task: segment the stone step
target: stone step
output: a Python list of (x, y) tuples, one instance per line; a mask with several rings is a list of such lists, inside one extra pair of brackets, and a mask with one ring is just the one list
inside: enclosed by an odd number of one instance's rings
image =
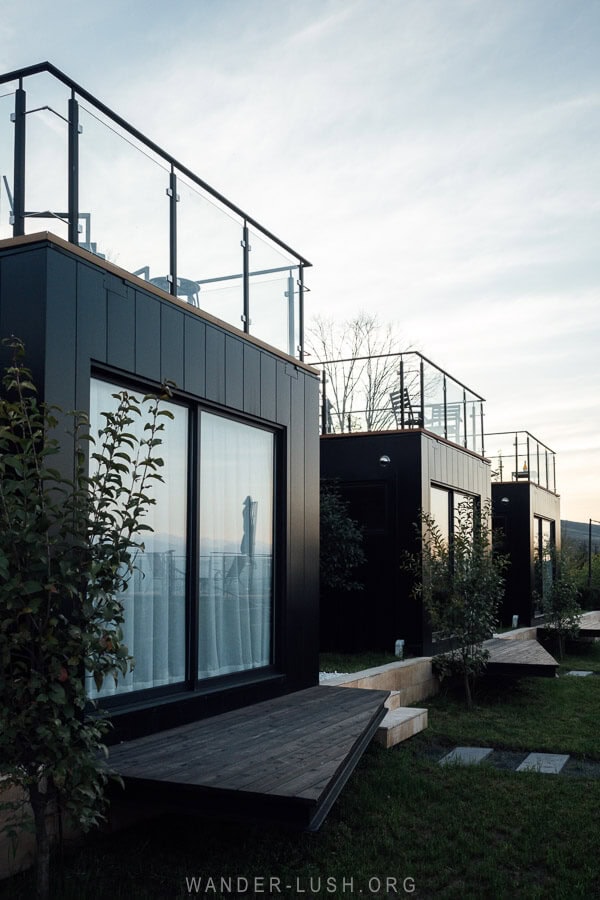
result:
[(375, 735), (375, 740), (385, 748), (389, 748), (413, 736), (427, 727), (428, 719), (428, 709), (399, 707), (390, 709), (382, 721)]
[(388, 699), (385, 703), (386, 708), (389, 710), (400, 708), (401, 704), (401, 690), (392, 690), (389, 695)]

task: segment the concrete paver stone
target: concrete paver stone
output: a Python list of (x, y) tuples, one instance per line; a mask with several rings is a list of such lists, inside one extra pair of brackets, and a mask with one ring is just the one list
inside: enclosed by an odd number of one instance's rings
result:
[(493, 752), (492, 748), (470, 747), (457, 747), (440, 760), (440, 765), (456, 764), (469, 765), (474, 765), (478, 764), (488, 757)]
[(517, 771), (537, 771), (547, 774), (558, 774), (569, 759), (568, 755), (542, 753), (533, 752), (529, 754), (523, 762), (517, 767)]

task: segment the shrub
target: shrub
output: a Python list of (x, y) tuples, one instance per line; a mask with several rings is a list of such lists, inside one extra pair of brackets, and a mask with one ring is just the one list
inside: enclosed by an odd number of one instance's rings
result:
[[(96, 443), (90, 443), (87, 419), (81, 414), (67, 414), (72, 426), (73, 473), (69, 479), (51, 464), (62, 449), (55, 430), (63, 414), (38, 401), (29, 370), (23, 364), (24, 347), (14, 338), (4, 342), (12, 351), (12, 363), (5, 369), (0, 407), (0, 768), (5, 784), (20, 787), (32, 805), (37, 843), (37, 896), (47, 897), (49, 885), (50, 837), (47, 826), (47, 812), (59, 806), (85, 831), (101, 818), (108, 771), (102, 762), (103, 740), (110, 723), (95, 711), (86, 694), (86, 675), (100, 686), (104, 678), (125, 674), (133, 662), (122, 639), (123, 595), (143, 545), (137, 536), (147, 527), (142, 520), (153, 500), (147, 492), (163, 461), (155, 455), (164, 414), (156, 397), (139, 401), (124, 391), (117, 395), (117, 411), (103, 414), (105, 422)], [(135, 438), (129, 427), (147, 406), (149, 417), (143, 439)], [(88, 474), (86, 447), (91, 446), (92, 472)]]
[(474, 679), (483, 672), (489, 655), (483, 646), (483, 641), (491, 637), (498, 623), (498, 611), (503, 593), (503, 572), (507, 564), (506, 558), (492, 553), (491, 532), (491, 510), (488, 502), (480, 511), (473, 500), (461, 502), (455, 514), (453, 532), (447, 541), (431, 514), (422, 514), (420, 523), (417, 527), (421, 537), (421, 554), (405, 556), (404, 567), (412, 571), (415, 577), (414, 595), (422, 599), (433, 629), (439, 639), (451, 641), (452, 649), (434, 658), (434, 670), (441, 676), (458, 675), (462, 678), (467, 706), (472, 706), (472, 690)]
[(363, 532), (359, 525), (349, 516), (348, 505), (342, 498), (336, 485), (332, 482), (322, 481), (320, 491), (320, 578), (321, 586), (327, 589), (358, 590), (363, 586), (352, 577), (353, 570), (365, 561), (363, 546)]
[(560, 660), (564, 657), (565, 642), (567, 638), (577, 637), (581, 618), (581, 606), (579, 600), (579, 590), (575, 574), (572, 570), (568, 557), (558, 552), (555, 547), (549, 547), (545, 554), (551, 561), (553, 576), (546, 585), (541, 600), (541, 607), (545, 620), (544, 628), (547, 634), (556, 638)]

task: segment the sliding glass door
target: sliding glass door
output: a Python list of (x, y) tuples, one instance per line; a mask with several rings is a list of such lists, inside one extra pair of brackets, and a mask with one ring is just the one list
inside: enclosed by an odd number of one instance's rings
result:
[[(134, 670), (117, 681), (107, 680), (99, 693), (90, 679), (88, 689), (91, 697), (109, 697), (179, 684), (187, 689), (204, 679), (265, 667), (273, 661), (275, 434), (271, 431), (210, 412), (164, 402), (163, 406), (172, 414), (161, 434), (162, 483), (152, 482), (152, 493), (157, 503), (150, 507), (145, 521), (153, 530), (142, 534), (145, 550), (137, 555), (136, 567), (123, 598), (125, 607), (124, 642), (135, 661)], [(95, 436), (105, 423), (101, 413), (115, 409), (118, 401), (112, 396), (123, 388), (96, 378), (91, 380), (90, 425)], [(189, 430), (193, 422), (199, 425), (198, 457), (188, 464), (190, 449)], [(190, 569), (188, 526), (192, 515), (197, 526), (199, 557), (193, 549)], [(146, 420), (143, 416), (130, 427), (141, 438)], [(190, 492), (189, 476), (198, 471), (198, 490)], [(199, 573), (196, 585), (191, 584), (191, 571)]]
[(203, 412), (200, 419), (200, 487), (199, 528), (200, 534), (198, 664), (198, 675), (200, 679), (267, 666), (272, 661), (273, 561), (274, 433), (221, 416)]
[[(160, 456), (165, 460), (161, 472), (164, 482), (152, 481), (149, 492), (156, 500), (143, 521), (154, 530), (143, 533), (144, 551), (138, 554), (134, 573), (123, 596), (125, 608), (124, 641), (135, 660), (135, 669), (116, 683), (110, 678), (106, 681), (99, 695), (91, 684), (90, 695), (106, 697), (185, 681), (186, 575), (186, 551), (188, 424), (187, 408), (163, 401), (162, 406), (172, 414), (161, 434)], [(96, 435), (105, 422), (101, 413), (115, 410), (118, 401), (112, 396), (123, 388), (97, 379), (91, 379), (90, 418), (92, 433)], [(147, 419), (143, 415), (132, 422), (130, 428), (138, 437), (142, 437)]]

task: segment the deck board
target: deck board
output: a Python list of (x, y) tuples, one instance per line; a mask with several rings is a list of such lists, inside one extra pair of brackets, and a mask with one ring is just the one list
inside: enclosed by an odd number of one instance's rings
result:
[(494, 638), (484, 642), (484, 647), (489, 651), (488, 671), (499, 674), (515, 674), (538, 675), (548, 677), (554, 677), (558, 668), (558, 664), (554, 657), (539, 644), (537, 640), (515, 640), (503, 638)]
[(199, 812), (206, 807), (207, 794), (218, 795), (224, 809), (236, 811), (243, 817), (279, 819), (308, 828), (317, 827), (339, 793), (384, 716), (388, 691), (374, 691), (321, 685), (156, 734), (143, 737), (110, 748), (109, 765), (124, 779), (127, 794), (139, 796), (168, 796), (176, 806), (184, 791), (188, 809), (194, 795)]
[(579, 627), (579, 632), (580, 636), (585, 637), (591, 637), (595, 638), (600, 637), (600, 623), (595, 623), (587, 625), (582, 623)]

